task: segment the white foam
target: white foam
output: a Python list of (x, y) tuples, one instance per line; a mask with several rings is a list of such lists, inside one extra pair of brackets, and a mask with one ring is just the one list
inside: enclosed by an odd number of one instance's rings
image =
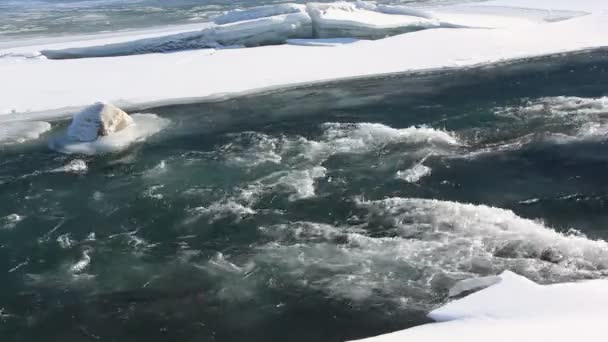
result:
[(71, 234), (70, 233), (66, 233), (59, 236), (58, 236), (56, 240), (60, 247), (64, 249), (67, 249), (73, 246), (76, 241), (71, 238)]
[(326, 142), (327, 147), (334, 153), (362, 153), (383, 147), (387, 145), (400, 143), (416, 145), (416, 144), (433, 146), (439, 148), (447, 148), (460, 145), (457, 137), (451, 133), (424, 126), (418, 127), (413, 126), (405, 128), (399, 129), (376, 123), (326, 123), (323, 138)]
[(426, 166), (421, 163), (417, 163), (412, 167), (406, 170), (401, 171), (397, 171), (396, 178), (401, 179), (409, 183), (416, 183), (421, 179), (431, 174), (432, 170), (431, 168)]
[(22, 216), (16, 213), (12, 213), (2, 218), (2, 224), (1, 229), (14, 229), (20, 221), (21, 222), (24, 218), (24, 216)]
[(581, 118), (587, 120), (595, 115), (608, 115), (608, 97), (590, 98), (564, 96), (546, 97), (528, 100), (523, 106), (500, 108), (496, 114), (505, 115), (519, 113), (529, 116), (542, 117), (569, 117), (575, 119)]
[(91, 261), (90, 252), (89, 250), (84, 250), (82, 254), (82, 256), (80, 260), (79, 260), (70, 267), (70, 271), (73, 273), (82, 273), (89, 266)]
[(241, 190), (238, 199), (249, 204), (255, 203), (263, 196), (271, 192), (289, 194), (288, 201), (295, 201), (314, 197), (316, 196), (315, 187), (315, 183), (317, 179), (326, 177), (326, 168), (317, 165), (307, 168), (288, 171), (278, 171), (257, 180), (250, 184), (245, 188)]
[(49, 172), (56, 172), (77, 173), (85, 173), (88, 169), (88, 167), (85, 161), (81, 159), (75, 159), (73, 160), (72, 160), (67, 164), (61, 167), (52, 170)]
[(536, 221), (520, 218), (511, 211), (482, 205), (465, 204), (443, 201), (419, 199), (392, 198), (379, 201), (361, 202), (360, 206), (369, 209), (374, 219), (392, 227), (405, 236), (416, 236), (422, 239), (444, 237), (444, 248), (454, 249), (453, 259), (457, 260), (458, 256), (490, 258), (495, 262), (502, 261), (496, 259), (529, 259), (541, 266), (544, 260), (559, 260), (552, 271), (556, 274), (570, 272), (574, 269), (587, 269), (591, 272), (600, 271), (608, 265), (608, 244), (602, 240), (594, 241), (582, 237), (562, 234), (551, 229)]
[[(519, 217), (507, 210), (478, 205), (422, 199), (393, 198), (379, 201), (360, 201), (359, 205), (367, 214), (357, 216), (356, 225), (338, 226), (314, 222), (295, 222), (260, 227), (260, 232), (272, 238), (271, 242), (256, 248), (257, 253), (252, 260), (257, 264), (281, 270), (282, 280), (313, 288), (336, 298), (345, 298), (356, 302), (375, 301), (399, 303), (406, 297), (408, 308), (431, 309), (438, 295), (453, 287), (452, 294), (480, 287), (480, 281), (458, 284), (458, 280), (491, 274), (511, 269), (543, 282), (604, 276), (608, 260), (608, 242), (595, 241), (579, 236), (561, 234), (541, 223)], [(372, 237), (366, 231), (375, 232)]]
[(32, 140), (36, 140), (44, 133), (51, 129), (51, 124), (47, 122), (35, 121), (29, 122), (9, 122), (0, 124), (0, 146), (4, 144), (17, 144)]
[(198, 207), (191, 210), (194, 214), (195, 218), (190, 218), (189, 221), (195, 220), (201, 217), (206, 217), (209, 223), (213, 223), (220, 220), (231, 217), (234, 217), (236, 222), (240, 221), (244, 218), (256, 214), (256, 210), (231, 200), (225, 200), (227, 201), (215, 202), (208, 206), (204, 207)]
[(153, 114), (133, 114), (132, 117), (134, 124), (120, 131), (108, 136), (103, 136), (92, 142), (84, 142), (74, 141), (63, 135), (51, 140), (48, 144), (51, 148), (64, 153), (73, 154), (87, 154), (89, 155), (103, 153), (116, 152), (124, 149), (135, 143), (143, 141), (147, 138), (159, 132), (168, 125), (169, 120), (157, 116)]

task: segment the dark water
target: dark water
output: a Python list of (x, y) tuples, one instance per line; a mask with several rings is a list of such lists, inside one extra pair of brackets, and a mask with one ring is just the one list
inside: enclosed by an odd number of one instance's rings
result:
[[(304, 87), (210, 103), (145, 109), (172, 121), (169, 128), (121, 153), (93, 156), (67, 156), (47, 149), (45, 141), (68, 123), (55, 123), (53, 131), (34, 143), (0, 147), (0, 309), (0, 341), (338, 341), (366, 337), (428, 322), (424, 314), (445, 302), (449, 288), (459, 280), (509, 269), (544, 283), (604, 277), (608, 266), (607, 217), (608, 124), (608, 60), (604, 51), (491, 68), (350, 81)], [(78, 158), (86, 163), (87, 170), (75, 171), (63, 168)]]

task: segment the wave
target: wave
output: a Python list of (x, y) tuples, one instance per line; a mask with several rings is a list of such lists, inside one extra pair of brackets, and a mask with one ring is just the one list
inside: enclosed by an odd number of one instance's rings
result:
[[(261, 226), (258, 230), (268, 242), (257, 245), (249, 259), (239, 260), (250, 269), (256, 269), (257, 273), (248, 275), (252, 283), (264, 283), (265, 270), (271, 270), (275, 281), (287, 286), (302, 286), (321, 291), (334, 298), (347, 299), (356, 303), (377, 302), (392, 303), (427, 310), (434, 306), (438, 297), (448, 296), (449, 291), (459, 280), (499, 273), (508, 269), (542, 282), (558, 282), (570, 280), (603, 277), (608, 263), (608, 243), (579, 236), (562, 234), (539, 222), (522, 218), (507, 210), (480, 205), (415, 198), (392, 198), (378, 201), (356, 200), (357, 206), (364, 212), (353, 217), (350, 223), (345, 225), (300, 221)], [(235, 260), (226, 261), (234, 265), (231, 269), (242, 269)]]
[(217, 147), (212, 158), (223, 161), (227, 166), (250, 169), (254, 175), (256, 169), (265, 172), (265, 176), (249, 181), (239, 189), (237, 193), (227, 199), (249, 207), (253, 206), (262, 198), (270, 194), (285, 194), (290, 202), (317, 196), (315, 187), (318, 180), (327, 178), (327, 169), (322, 165), (334, 156), (363, 155), (386, 149), (406, 148), (409, 158), (419, 157), (424, 161), (430, 155), (449, 155), (458, 150), (462, 145), (457, 136), (449, 132), (424, 126), (418, 127), (395, 128), (377, 123), (325, 123), (320, 126), (322, 131), (319, 137), (314, 139), (297, 136), (275, 136), (254, 132), (246, 132), (228, 135), (231, 139), (230, 143)]

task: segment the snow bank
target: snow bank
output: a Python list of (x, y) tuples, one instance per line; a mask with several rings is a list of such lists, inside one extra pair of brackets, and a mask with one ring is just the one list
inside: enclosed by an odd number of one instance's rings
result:
[(437, 321), (447, 321), (471, 318), (482, 317), (497, 319), (507, 319), (536, 316), (541, 317), (581, 314), (581, 315), (608, 314), (608, 280), (583, 281), (578, 283), (564, 283), (544, 286), (511, 272), (507, 271), (500, 275), (500, 282), (476, 293), (450, 303), (429, 313), (429, 317)]
[[(454, 67), (459, 68), (608, 46), (608, 14), (602, 10), (597, 10), (591, 14), (553, 23), (541, 22), (495, 29), (441, 29), (425, 30), (374, 41), (362, 41), (355, 44), (342, 44), (321, 50), (313, 46), (286, 45), (244, 49), (202, 50), (186, 51), (168, 54), (149, 54), (99, 59), (51, 60), (36, 58), (0, 58), (0, 74), (4, 80), (0, 84), (0, 114), (43, 112), (47, 118), (62, 116), (99, 99), (107, 100), (127, 109), (140, 106), (190, 102), (290, 85), (356, 77)], [(259, 36), (263, 39), (275, 37), (276, 19), (285, 24), (285, 30), (290, 30), (288, 23), (304, 23), (298, 19), (306, 13), (292, 13), (233, 23), (243, 31), (237, 35), (234, 30), (226, 34), (231, 37)], [(583, 4), (597, 4), (597, 0), (585, 0), (559, 9), (569, 11), (590, 11), (594, 8)], [(40, 116), (32, 115), (11, 115), (0, 117), (0, 121), (31, 120)], [(35, 45), (4, 50), (8, 53), (35, 51), (49, 47)], [(272, 22), (273, 28), (266, 31), (260, 20)], [(185, 39), (186, 44), (200, 43), (200, 34), (191, 40)], [(240, 41), (226, 39), (226, 44), (235, 44)], [(430, 19), (411, 15), (407, 17), (422, 20)], [(53, 50), (60, 50), (62, 44), (54, 44)], [(98, 47), (102, 53), (111, 50), (113, 49)], [(252, 31), (249, 25), (258, 28), (263, 31)]]
[(608, 317), (608, 280), (597, 280), (549, 285), (540, 285), (514, 273), (506, 271), (498, 277), (497, 283), (485, 289), (461, 299), (450, 303), (430, 313), (429, 317), (446, 323), (429, 324), (389, 334), (363, 340), (368, 342), (441, 341), (495, 341), (504, 342), (518, 340), (526, 341), (537, 340), (560, 342), (569, 342), (573, 340), (590, 341), (602, 341), (606, 335), (603, 325)]

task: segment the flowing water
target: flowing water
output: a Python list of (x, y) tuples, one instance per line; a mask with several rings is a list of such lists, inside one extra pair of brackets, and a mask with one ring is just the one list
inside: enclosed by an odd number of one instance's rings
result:
[(484, 68), (376, 78), (315, 85), (198, 104), (142, 109), (171, 121), (162, 132), (119, 153), (91, 156), (60, 154), (48, 148), (46, 141), (65, 129), (67, 122), (53, 122), (53, 129), (37, 141), (0, 147), (0, 341), (339, 341), (370, 336), (426, 323), (425, 313), (446, 302), (449, 289), (457, 280), (498, 273), (507, 268), (542, 283), (604, 277), (608, 271), (607, 215), (608, 127), (608, 65), (605, 50)]

